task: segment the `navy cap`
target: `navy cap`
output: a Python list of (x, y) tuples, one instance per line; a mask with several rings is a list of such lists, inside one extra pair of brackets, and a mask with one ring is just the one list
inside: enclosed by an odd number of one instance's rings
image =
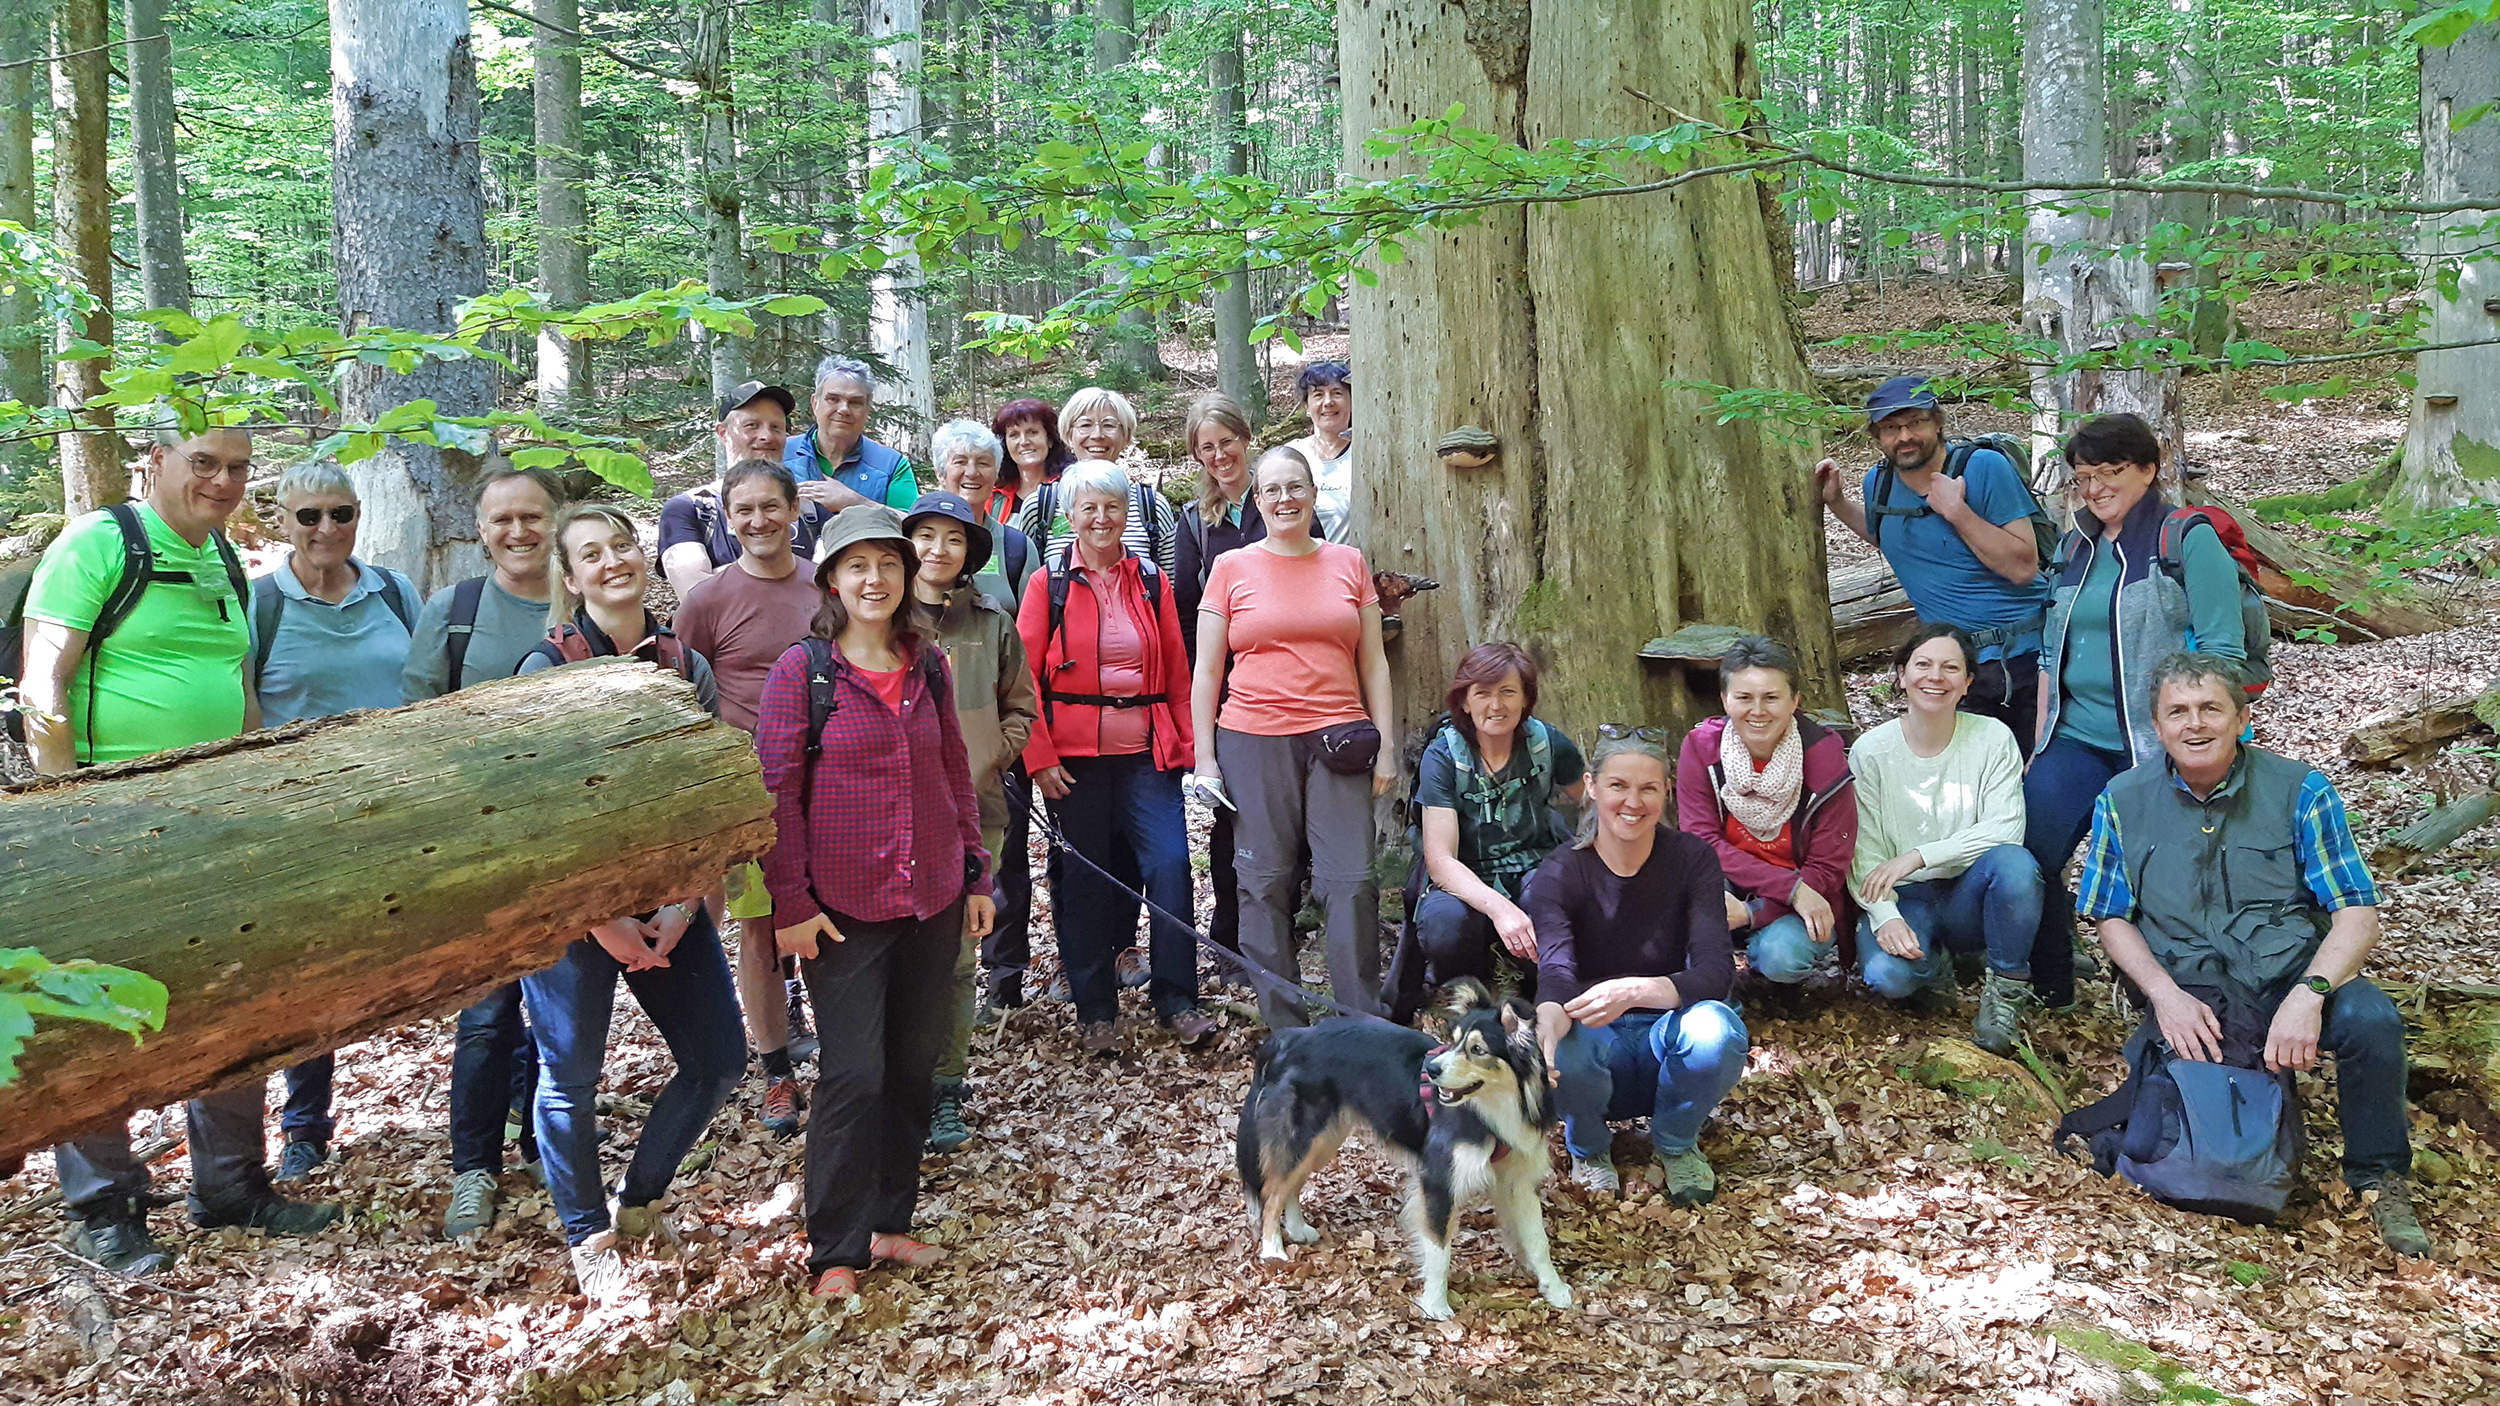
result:
[(942, 491), (932, 491), (923, 494), (901, 521), (903, 530), (907, 537), (922, 520), (932, 517), (942, 518), (959, 523), (964, 527), (967, 542), (965, 563), (961, 570), (961, 577), (969, 579), (986, 565), (993, 551), (992, 535), (967, 500), (958, 495)]
[(1920, 375), (1901, 375), (1885, 380), (1873, 391), (1866, 403), (1867, 421), (1871, 425), (1898, 411), (1914, 409), (1936, 409), (1938, 401), (1928, 379)]

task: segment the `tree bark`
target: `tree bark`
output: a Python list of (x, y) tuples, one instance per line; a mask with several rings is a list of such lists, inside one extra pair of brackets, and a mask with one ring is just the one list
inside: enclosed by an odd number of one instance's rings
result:
[[(65, 318), (57, 328), (58, 344), (64, 351), (80, 339), (108, 349), (114, 341), (112, 219), (114, 197), (107, 177), (110, 110), (107, 0), (59, 0), (52, 32), (52, 63), (54, 224), (57, 242), (95, 304), (86, 314)], [(105, 393), (103, 360), (61, 358), (55, 365), (55, 405), (77, 412), (97, 429), (62, 437), (61, 458), (67, 512), (73, 516), (127, 497), (126, 450), (111, 407), (85, 408)]]
[[(353, 334), (376, 326), (435, 333), (454, 329), (458, 306), (487, 289), (478, 94), (465, 0), (331, 0), (334, 246), (343, 329)], [(350, 466), (365, 507), (359, 541), (367, 559), (408, 572), (427, 591), (483, 569), (470, 498), (485, 441), (482, 432), (462, 448), (442, 448), (393, 439), (375, 456)], [(482, 415), (492, 407), (492, 371), (487, 362), (427, 362), (405, 374), (364, 363), (350, 364), (342, 380), (342, 415), (367, 423), (394, 406), (424, 398), (446, 415)]]
[(134, 1049), (127, 1036), (72, 1022), (44, 1022), (28, 1042), (16, 1084), (0, 1091), (0, 1161), (126, 1113), (210, 1090), (461, 1003), (478, 990), (547, 965), (592, 924), (710, 888), (729, 865), (771, 845), (770, 804), (747, 736), (704, 715), (681, 679), (625, 661), (492, 682), (409, 708), (292, 726), (32, 785), (0, 801), (0, 911), (10, 932), (35, 935), (53, 961), (87, 958), (147, 972), (169, 988), (167, 1025)]
[[(740, 300), (748, 295), (742, 241), (742, 195), (739, 183), (735, 99), (730, 72), (731, 36), (736, 20), (735, 8), (725, 0), (691, 0), (687, 13), (688, 43), (687, 76), (694, 89), (698, 152), (706, 242), (707, 287), (715, 297)], [(715, 331), (708, 344), (712, 398), (717, 400), (748, 378), (750, 348), (744, 339)]]
[[(46, 3), (28, 2), (0, 8), (0, 68), (0, 219), (13, 222), (30, 231), (41, 230), (34, 158), (37, 97), (48, 35)], [(43, 364), (44, 335), (37, 316), (38, 304), (30, 290), (0, 292), (0, 397), (33, 406), (48, 400)], [(24, 458), (33, 452), (21, 445), (14, 456)]]
[[(1148, 309), (1134, 308), (1122, 311), (1107, 358), (1120, 371), (1116, 379), (1130, 386), (1149, 379), (1161, 379), (1168, 373), (1160, 355), (1155, 315)], [(1133, 63), (1137, 46), (1135, 0), (1097, 0), (1093, 8), (1092, 63), (1098, 82)], [(1114, 244), (1115, 251), (1125, 258), (1143, 257), (1149, 250), (1144, 242), (1125, 241)]]
[(191, 310), (192, 287), (184, 247), (184, 229), (175, 135), (176, 116), (171, 41), (164, 24), (164, 0), (124, 0), (135, 192), (144, 299), (150, 308)]
[[(578, 0), (536, 0), (534, 13), (543, 26), (532, 29), (539, 293), (548, 303), (568, 310), (587, 301), (586, 197), (583, 185), (580, 47), (574, 35), (560, 31), (580, 29)], [(538, 335), (536, 376), (538, 407), (543, 414), (568, 410), (577, 395), (588, 393), (588, 347), (551, 329)]]
[(2366, 717), (2347, 734), (2340, 751), (2347, 759), (2364, 766), (2384, 766), (2404, 758), (2436, 750), (2441, 743), (2472, 730), (2479, 723), (2490, 727), (2485, 717), (2500, 718), (2500, 681), (2479, 693), (2419, 696)]
[[(2492, 209), (2431, 220), (2416, 238), (2425, 263), (2422, 290), (2432, 309), (2427, 338), (2434, 343), (2500, 338), (2500, 256), (2459, 257), (2467, 249), (2487, 250), (2492, 237), (2479, 226), (2500, 216), (2500, 109), (2456, 132), (2450, 122), (2476, 106), (2500, 102), (2500, 24), (2481, 24), (2445, 48), (2420, 50), (2420, 137), (2423, 154), (2423, 198), (2434, 202), (2493, 196)], [(2399, 517), (2478, 502), (2500, 502), (2500, 345), (2418, 354), (2412, 416), (2401, 471), (2385, 503)], [(2442, 264), (2455, 266), (2454, 296), (2443, 287)]]
[[(906, 240), (889, 241), (886, 262), (871, 281), (871, 344), (899, 381), (882, 400), (888, 416), (909, 421), (898, 441), (921, 446), (934, 423), (936, 411), (924, 285), (919, 257)], [(922, 9), (920, 0), (868, 0), (866, 31), (875, 48), (869, 95), (869, 140), (878, 158), (892, 160), (895, 143), (921, 140)]]
[[(1401, 720), (1416, 725), (1436, 712), (1451, 670), (1470, 645), (1500, 638), (1527, 643), (1545, 669), (1540, 714), (1571, 728), (1627, 719), (1686, 725), (1718, 706), (1675, 667), (1641, 665), (1641, 644), (1691, 623), (1741, 624), (1798, 646), (1814, 705), (1841, 702), (1808, 465), (1814, 455), (1744, 422), (1721, 426), (1697, 403), (1661, 389), (1670, 376), (1800, 391), (1810, 387), (1787, 312), (1788, 270), (1773, 253), (1771, 222), (1782, 217), (1753, 186), (1728, 181), (1571, 207), (1489, 212), (1478, 226), (1409, 239), (1405, 258), (1351, 298), (1360, 459), (1353, 506), (1372, 567), (1439, 577), (1445, 589), (1407, 608), (1393, 656)], [(1603, 0), (1556, 22), (1535, 22), (1521, 0), (1340, 0), (1344, 170), (1357, 181), (1398, 173), (1362, 145), (1376, 132), (1467, 106), (1467, 124), (1530, 145), (1646, 129), (1655, 110), (1626, 90), (1679, 93), (1700, 106), (1760, 93), (1750, 16), (1736, 0)], [(1505, 449), (1492, 468), (1450, 470), (1430, 450), (1441, 434), (1464, 423), (1491, 429)]]
[[(1234, 271), (1227, 286), (1213, 294), (1218, 390), (1243, 408), (1254, 427), (1265, 424), (1268, 409), (1265, 383), (1255, 359), (1250, 334), (1255, 315), (1247, 265)], [(1242, 29), (1238, 23), (1229, 26), (1210, 59), (1213, 137), (1222, 174), (1235, 177), (1247, 175), (1249, 152), (1245, 123), (1247, 110)]]

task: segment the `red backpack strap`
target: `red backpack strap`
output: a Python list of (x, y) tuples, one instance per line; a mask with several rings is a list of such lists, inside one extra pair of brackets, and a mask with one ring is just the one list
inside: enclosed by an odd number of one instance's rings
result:
[(554, 645), (556, 653), (567, 663), (581, 662), (593, 658), (593, 650), (588, 638), (571, 624), (566, 624), (550, 634), (548, 643)]

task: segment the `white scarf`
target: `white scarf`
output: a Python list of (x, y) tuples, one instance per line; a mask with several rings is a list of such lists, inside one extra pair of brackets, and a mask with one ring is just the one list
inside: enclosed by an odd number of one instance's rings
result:
[(1799, 727), (1793, 718), (1766, 766), (1759, 773), (1732, 717), (1722, 733), (1720, 797), (1727, 809), (1758, 841), (1773, 841), (1795, 811), (1801, 791), (1803, 750)]

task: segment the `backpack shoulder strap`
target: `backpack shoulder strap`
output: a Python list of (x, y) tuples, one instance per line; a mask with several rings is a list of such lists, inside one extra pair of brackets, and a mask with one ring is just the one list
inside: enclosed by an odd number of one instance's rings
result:
[(1163, 584), (1162, 573), (1155, 560), (1149, 557), (1140, 559), (1142, 587), (1146, 604), (1150, 615), (1159, 613)]
[(251, 663), (251, 676), (255, 694), (259, 691), (266, 665), (272, 651), (285, 604), (285, 597), (274, 572), (254, 580), (251, 587), (250, 608), (254, 639)]
[(445, 649), (448, 668), (448, 688), (455, 691), (462, 687), (465, 658), (475, 626), (488, 578), (481, 576), (460, 581), (454, 588), (447, 625)]
[(1530, 768), (1528, 780), (1531, 788), (1543, 791), (1550, 791), (1553, 767), (1553, 758), (1550, 732), (1542, 721), (1531, 717), (1528, 721), (1527, 733)]
[(1981, 446), (1976, 441), (1964, 440), (1948, 441), (1945, 460), (1942, 471), (1944, 476), (1950, 478), (1960, 478), (1964, 476), (1973, 453)]
[(1017, 530), (1002, 522), (1001, 527), (1003, 538), (1001, 558), (1008, 577), (1011, 597), (1021, 592), (1030, 574), (1029, 567), (1030, 539)]
[(2221, 531), (2210, 519), (2206, 510), (2198, 507), (2179, 507), (2173, 509), (2164, 519), (2159, 532), (2156, 560), (2162, 570), (2176, 579), (2184, 579), (2184, 549), (2188, 534), (2201, 525), (2214, 534), (2219, 544)]
[(381, 594), (385, 604), (406, 630), (413, 631), (413, 624), (421, 604), (416, 598), (413, 581), (403, 574), (383, 568), (375, 568), (384, 577), (385, 589)]
[[(811, 635), (800, 642), (805, 653), (808, 689), (808, 716), (805, 753), (811, 765), (821, 746), (824, 727), (839, 706), (833, 647), (830, 643)], [(807, 792), (803, 785), (801, 796), (803, 805)]]
[(134, 505), (126, 501), (108, 505), (107, 509), (121, 534), (123, 545), (123, 567), (119, 578), (105, 600), (89, 633), (89, 653), (125, 621), (148, 586), (154, 567), (154, 556), (145, 525)]

